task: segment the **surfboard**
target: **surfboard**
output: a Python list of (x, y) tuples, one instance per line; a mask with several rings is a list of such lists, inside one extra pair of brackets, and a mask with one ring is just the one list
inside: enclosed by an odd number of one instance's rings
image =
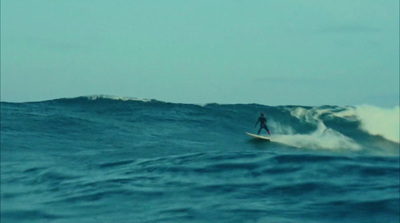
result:
[(270, 138), (265, 136), (259, 135), (254, 134), (246, 132), (246, 134), (253, 137), (257, 139), (262, 139), (263, 140), (270, 141)]

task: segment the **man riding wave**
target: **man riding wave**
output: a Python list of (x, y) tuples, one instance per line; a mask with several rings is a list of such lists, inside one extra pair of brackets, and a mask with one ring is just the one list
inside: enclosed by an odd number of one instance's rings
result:
[(260, 127), (258, 131), (258, 134), (260, 134), (261, 130), (264, 129), (268, 132), (269, 136), (270, 134), (270, 132), (267, 126), (267, 120), (264, 115), (264, 113), (261, 113), (261, 115), (257, 121), (255, 125), (255, 128), (259, 122), (260, 123)]

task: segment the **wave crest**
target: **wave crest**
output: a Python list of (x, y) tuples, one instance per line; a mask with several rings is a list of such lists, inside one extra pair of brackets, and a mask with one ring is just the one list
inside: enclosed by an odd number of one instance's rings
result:
[(383, 137), (388, 140), (398, 143), (400, 143), (400, 107), (398, 106), (391, 108), (383, 108), (367, 105), (361, 105), (363, 106), (358, 106), (354, 108), (354, 112), (357, 117), (361, 123), (361, 129), (372, 135), (378, 135)]

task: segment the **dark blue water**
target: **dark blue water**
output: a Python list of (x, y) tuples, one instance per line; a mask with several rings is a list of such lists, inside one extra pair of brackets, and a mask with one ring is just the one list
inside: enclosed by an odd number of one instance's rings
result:
[[(32, 103), (1, 103), (1, 222), (94, 222), (316, 222), (320, 223), (341, 222), (399, 222), (400, 209), (399, 194), (399, 141), (393, 135), (391, 126), (378, 126), (372, 130), (365, 127), (373, 120), (363, 118), (370, 107), (348, 107), (326, 106), (316, 107), (294, 106), (268, 106), (253, 104), (223, 105), (214, 104), (202, 105), (165, 103), (158, 101), (140, 101), (107, 97), (81, 97)], [(258, 129), (253, 127), (261, 111), (266, 113), (271, 134), (271, 143), (253, 139), (244, 132), (255, 133)], [(398, 120), (386, 115), (388, 122), (398, 129)]]

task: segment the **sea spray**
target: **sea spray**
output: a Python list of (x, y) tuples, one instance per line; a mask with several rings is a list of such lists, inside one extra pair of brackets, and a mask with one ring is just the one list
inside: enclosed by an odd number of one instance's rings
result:
[(399, 106), (392, 108), (381, 108), (373, 106), (367, 105), (364, 105), (355, 107), (355, 113), (357, 117), (360, 121), (362, 130), (367, 132), (372, 135), (379, 135), (385, 138), (394, 142), (399, 143), (400, 141), (400, 108)]

